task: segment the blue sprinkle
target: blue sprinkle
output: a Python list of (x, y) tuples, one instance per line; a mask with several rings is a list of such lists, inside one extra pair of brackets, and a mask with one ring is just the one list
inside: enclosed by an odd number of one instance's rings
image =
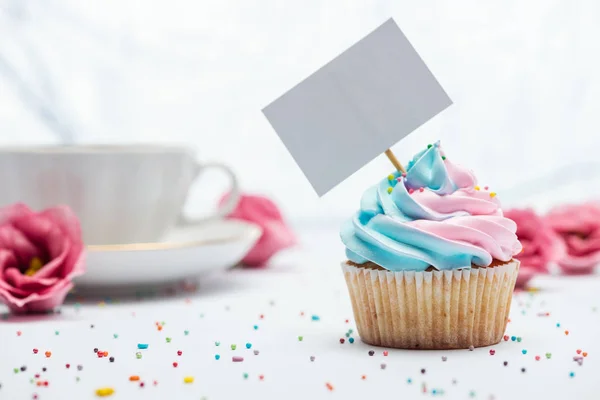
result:
[(253, 326), (254, 330), (258, 330), (258, 325), (255, 325)]
[(220, 359), (220, 355), (218, 354), (215, 355), (215, 360), (219, 360)]
[(432, 395), (436, 395), (437, 393), (436, 389), (433, 389), (432, 391)]
[(576, 375), (575, 374), (574, 372), (570, 372), (569, 376), (572, 378)]
[(522, 352), (522, 354), (525, 354), (523, 355), (527, 354), (527, 350), (525, 349), (523, 349)]
[(514, 341), (516, 340), (516, 336), (511, 336), (511, 340)]
[(314, 321), (319, 321), (320, 319), (321, 318), (317, 315), (312, 315), (311, 319)]
[(412, 383), (412, 379), (410, 378), (408, 378), (407, 381), (408, 384), (411, 384)]
[(137, 345), (138, 349), (146, 349), (148, 348), (148, 344), (144, 344), (140, 343)]
[(560, 323), (556, 323), (556, 327), (559, 328), (560, 328), (561, 324), (560, 326)]
[(351, 337), (347, 340), (351, 343), (354, 343), (355, 339), (354, 341), (354, 338)]
[(251, 343), (246, 343), (246, 345), (245, 345), (247, 349), (249, 349), (253, 346), (252, 345)]

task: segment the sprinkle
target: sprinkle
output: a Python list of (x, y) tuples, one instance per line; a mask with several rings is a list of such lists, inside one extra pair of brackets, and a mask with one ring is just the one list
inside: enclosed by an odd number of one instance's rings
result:
[(380, 366), (380, 367), (382, 370), (386, 369), (386, 364), (384, 363), (383, 362)]
[(474, 188), (477, 192), (478, 190), (479, 192), (480, 188), (479, 186), (475, 186)]
[(78, 371), (80, 371), (84, 368), (83, 367), (82, 365), (78, 365), (77, 368)]
[(313, 362), (315, 361), (315, 356), (310, 356), (310, 361)]
[(247, 374), (249, 373), (244, 373), (243, 376), (244, 379), (247, 379), (249, 375)]
[(568, 329), (567, 331), (566, 329), (564, 333), (566, 334), (564, 335), (566, 335), (570, 334), (569, 333)]
[(412, 189), (409, 189), (408, 193), (409, 191), (409, 194), (413, 194), (414, 193), (414, 189), (410, 188)]
[(188, 330), (184, 330), (184, 334), (185, 336), (189, 335), (189, 331)]
[(262, 381), (264, 380), (264, 375), (260, 374), (262, 375), (259, 375), (259, 380)]
[(361, 378), (362, 380), (366, 380), (367, 376), (366, 378), (366, 375), (362, 375)]
[(569, 375), (572, 379), (575, 375), (575, 373), (574, 372), (570, 372)]
[(15, 374), (19, 372), (19, 368), (13, 368), (13, 371)]
[(495, 355), (495, 350), (494, 349), (490, 349), (489, 352), (489, 353), (491, 356)]
[(137, 359), (141, 359), (142, 357), (142, 353), (140, 352), (136, 352), (136, 357)]
[(115, 360), (115, 358), (111, 356), (109, 359), (109, 360), (112, 364)]
[(334, 389), (333, 385), (331, 383), (327, 382), (326, 384), (326, 388), (330, 391), (333, 391)]
[(68, 364), (65, 365), (68, 370), (70, 368), (70, 364), (66, 363)]
[(298, 336), (298, 341), (303, 341), (303, 336)]
[(136, 375), (133, 375), (129, 377), (129, 381), (139, 381), (140, 379), (140, 377)]
[(348, 339), (349, 343), (352, 343), (350, 344), (354, 343), (355, 339), (352, 337), (351, 337)]
[(258, 328), (258, 325), (255, 325), (253, 326), (254, 330), (258, 330), (259, 326)]
[(215, 360), (219, 360), (220, 359), (220, 355), (218, 354), (215, 355)]
[(104, 351), (103, 354), (104, 357), (107, 357), (109, 353), (106, 351)]
[(383, 356), (388, 356), (389, 352), (387, 351), (383, 351)]
[(145, 385), (145, 383), (144, 382), (140, 382), (139, 385), (140, 387), (144, 387)]
[(427, 147), (428, 149), (432, 147), (432, 144), (428, 144)]
[(508, 364), (508, 361), (504, 361), (503, 364), (505, 366), (509, 365)]
[(469, 351), (474, 351), (474, 346), (472, 345), (469, 346)]
[(232, 356), (232, 361), (235, 362), (243, 362), (244, 360), (244, 358), (239, 356), (234, 356), (233, 358)]
[(165, 338), (167, 343), (170, 343), (172, 339), (173, 338), (167, 337)]
[(392, 187), (388, 187), (387, 189), (387, 193), (390, 194), (392, 193), (393, 189)]
[(118, 334), (114, 333), (113, 336), (116, 340), (118, 338)]
[(485, 190), (487, 191), (489, 188), (488, 186), (485, 186), (484, 189)]
[(178, 365), (178, 363), (177, 362), (173, 362), (172, 364), (175, 369)]
[(560, 328), (561, 324), (560, 326), (560, 323), (557, 322), (556, 325), (557, 328)]
[(425, 374), (426, 373), (426, 369), (422, 368), (424, 369), (421, 369), (420, 373), (421, 371), (421, 374)]
[(526, 372), (526, 370), (523, 366), (523, 368), (521, 368), (521, 372), (524, 373)]
[(95, 354), (96, 353), (98, 352), (98, 348), (94, 348), (93, 350)]
[(521, 342), (522, 340), (522, 338), (521, 337), (517, 337), (517, 342)]
[(442, 160), (446, 160), (446, 156), (442, 156)]
[(220, 342), (219, 341), (215, 341), (215, 346), (220, 346)]
[(236, 344), (231, 344), (230, 346), (231, 350), (236, 350), (237, 347)]
[(514, 341), (516, 340), (516, 336), (511, 336), (511, 340)]
[(254, 350), (253, 353), (254, 351), (254, 355), (259, 355), (259, 350)]
[(36, 348), (34, 348), (33, 351), (34, 354), (37, 354), (38, 353), (38, 349)]
[(320, 319), (321, 318), (317, 315), (312, 315), (311, 317), (312, 321), (319, 321)]
[(59, 335), (59, 331), (57, 329), (55, 332), (55, 335)]
[(540, 356), (538, 355), (536, 355), (535, 358), (536, 361), (539, 361), (540, 360)]
[(496, 193), (494, 192), (490, 192), (489, 196), (492, 198), (494, 198), (496, 195)]
[(145, 344), (139, 343), (137, 346), (138, 349), (146, 349), (148, 348), (148, 344)]
[(372, 350), (371, 350), (368, 352), (369, 356), (373, 356), (374, 355), (374, 351)]
[(441, 358), (443, 362), (446, 362), (447, 360), (447, 356), (442, 356)]
[(180, 350), (178, 350), (177, 353), (178, 356), (181, 356), (182, 355), (182, 351)]
[(581, 349), (577, 349), (576, 352), (577, 354), (581, 354), (582, 350)]
[(508, 341), (509, 340), (509, 336), (508, 335), (504, 335), (503, 339), (505, 340), (503, 341)]
[(552, 354), (548, 352), (545, 354), (545, 356), (548, 360), (549, 359), (551, 358)]
[(190, 376), (186, 376), (185, 378), (184, 376), (184, 383), (189, 384), (194, 382), (194, 377)]
[(390, 181), (394, 180), (394, 176), (395, 175), (392, 174), (388, 175), (388, 180), (390, 180)]
[(527, 350), (525, 349), (523, 349), (522, 352), (523, 355), (527, 354)]
[(586, 352), (584, 352), (582, 353), (583, 357), (587, 357), (588, 353)]
[(424, 192), (424, 188), (422, 187), (420, 188), (419, 189), (420, 192)]
[(344, 338), (340, 338), (339, 341), (342, 345), (343, 344), (345, 343), (345, 339)]
[(50, 351), (46, 351), (45, 354), (46, 357), (49, 358), (51, 357), (52, 353)]
[(410, 378), (408, 378), (407, 381), (408, 384), (412, 384), (412, 379)]
[(100, 397), (106, 397), (111, 395), (114, 393), (114, 389), (112, 388), (106, 387), (108, 388), (101, 388), (96, 390), (96, 395)]

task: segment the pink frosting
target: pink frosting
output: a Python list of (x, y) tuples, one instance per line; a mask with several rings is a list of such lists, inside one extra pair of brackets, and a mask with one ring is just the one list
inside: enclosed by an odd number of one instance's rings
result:
[[(14, 312), (39, 312), (51, 310), (61, 304), (72, 286), (72, 279), (84, 273), (84, 248), (81, 236), (79, 221), (75, 215), (69, 208), (62, 206), (48, 209), (41, 212), (34, 212), (21, 203), (0, 209), (0, 299)], [(31, 269), (32, 262), (35, 258), (39, 268)]]
[(556, 208), (552, 210), (546, 215), (545, 219), (552, 228), (563, 240), (566, 250), (565, 255), (557, 262), (565, 274), (586, 274), (591, 273), (600, 261), (600, 204), (596, 203), (585, 203), (583, 204), (567, 205)]
[(555, 233), (548, 223), (531, 209), (513, 209), (505, 211), (505, 216), (516, 222), (517, 226), (517, 235), (523, 246), (523, 251), (518, 257), (521, 262), (517, 283), (517, 287), (524, 287), (535, 275), (547, 273), (549, 263), (557, 261), (564, 256), (565, 249), (562, 240)]
[[(295, 244), (296, 240), (295, 236), (292, 231), (284, 221), (281, 213), (273, 201), (263, 196), (251, 195), (241, 195), (240, 199), (237, 206), (228, 218), (244, 220), (256, 224), (262, 228), (262, 234), (259, 240), (242, 261), (245, 266), (254, 267), (262, 267), (266, 266), (268, 261), (278, 252)], [(222, 204), (227, 197), (226, 195), (221, 201)]]

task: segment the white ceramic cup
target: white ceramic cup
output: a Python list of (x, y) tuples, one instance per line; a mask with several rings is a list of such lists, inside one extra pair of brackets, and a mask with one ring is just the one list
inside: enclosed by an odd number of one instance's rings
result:
[[(234, 173), (221, 163), (198, 163), (192, 151), (184, 147), (153, 145), (108, 145), (94, 146), (77, 145), (73, 146), (0, 148), (0, 207), (21, 201), (36, 211), (62, 203), (70, 206), (80, 219), (85, 243), (97, 245), (155, 242), (177, 224), (197, 224), (226, 215), (235, 207), (239, 198), (238, 184)], [(225, 172), (230, 181), (230, 196), (224, 205), (209, 215), (198, 219), (191, 219), (183, 214), (188, 191), (201, 172), (209, 168), (219, 169)]]

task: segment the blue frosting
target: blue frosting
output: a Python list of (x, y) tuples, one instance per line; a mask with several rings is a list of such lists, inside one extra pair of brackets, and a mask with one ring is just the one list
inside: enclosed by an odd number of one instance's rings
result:
[[(348, 221), (344, 223), (341, 229), (341, 238), (346, 248), (346, 253), (349, 260), (359, 264), (371, 261), (386, 269), (394, 271), (405, 270), (423, 271), (432, 266), (440, 270), (470, 267), (472, 263), (479, 265), (489, 265), (492, 260), (491, 256), (485, 249), (466, 243), (448, 240), (415, 228), (405, 222), (422, 219), (433, 221), (441, 221), (454, 217), (470, 215), (466, 210), (449, 213), (439, 213), (420, 205), (408, 191), (423, 188), (444, 196), (453, 193), (460, 187), (452, 180), (440, 149), (439, 142), (416, 154), (408, 164), (405, 178), (398, 171), (366, 191), (361, 199), (360, 210)], [(392, 187), (392, 193), (387, 192)]]

